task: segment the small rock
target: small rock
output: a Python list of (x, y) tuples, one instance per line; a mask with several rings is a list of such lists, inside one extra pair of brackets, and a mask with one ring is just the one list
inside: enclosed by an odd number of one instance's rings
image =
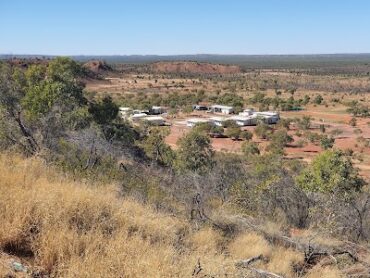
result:
[(27, 267), (26, 267), (22, 264), (18, 262), (12, 262), (12, 264), (11, 265), (14, 270), (14, 271), (19, 272), (27, 272)]

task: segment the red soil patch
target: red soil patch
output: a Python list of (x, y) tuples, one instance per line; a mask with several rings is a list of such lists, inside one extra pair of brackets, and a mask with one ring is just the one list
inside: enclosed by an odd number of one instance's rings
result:
[[(368, 123), (370, 119), (364, 119), (358, 118), (355, 128), (347, 124), (351, 116), (347, 114), (327, 114), (323, 112), (310, 111), (308, 112), (298, 112), (284, 113), (284, 117), (293, 117), (287, 114), (301, 115), (309, 115), (316, 119), (312, 124), (313, 128), (310, 129), (310, 132), (321, 133), (318, 125), (324, 123), (326, 127), (326, 134), (330, 137), (332, 131), (337, 129), (341, 131), (340, 135), (335, 135), (335, 147), (343, 150), (350, 149), (355, 151), (363, 157), (361, 161), (355, 159), (355, 166), (360, 169), (360, 174), (366, 178), (370, 178), (370, 148), (362, 145), (360, 137), (370, 140), (370, 126)], [(307, 143), (302, 147), (295, 146), (298, 140), (307, 138), (299, 137), (295, 135), (296, 130), (293, 126), (289, 133), (294, 138), (294, 142), (289, 146), (285, 148), (285, 153), (288, 158), (296, 158), (309, 163), (318, 154), (323, 151), (319, 144)], [(171, 127), (171, 134), (166, 138), (166, 142), (173, 148), (177, 148), (176, 142), (188, 132), (192, 129), (185, 126), (186, 117), (204, 117), (204, 113), (194, 113), (194, 115), (184, 115), (177, 118)], [(241, 153), (241, 146), (244, 141), (235, 141), (228, 138), (212, 138), (211, 140), (214, 150), (228, 152)], [(259, 144), (262, 153), (269, 142), (267, 141), (258, 139), (254, 136), (253, 141)], [(242, 127), (253, 132), (255, 127)], [(320, 119), (324, 119), (323, 123)]]
[(282, 116), (291, 118), (294, 117), (310, 116), (313, 118), (317, 120), (322, 120), (330, 122), (343, 123), (348, 123), (352, 117), (350, 116), (352, 115), (344, 114), (330, 114), (325, 112), (315, 111), (295, 111), (293, 112), (281, 112)]
[(178, 148), (177, 147), (177, 141), (181, 138), (188, 132), (191, 130), (189, 129), (184, 126), (172, 125), (170, 129), (170, 134), (166, 137), (165, 142), (174, 149)]

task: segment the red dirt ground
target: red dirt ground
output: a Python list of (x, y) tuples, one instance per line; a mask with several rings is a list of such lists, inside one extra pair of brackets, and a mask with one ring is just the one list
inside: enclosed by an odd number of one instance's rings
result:
[[(370, 126), (368, 123), (370, 119), (362, 119), (358, 118), (356, 128), (347, 124), (351, 117), (349, 114), (331, 114), (323, 112), (313, 111), (302, 111), (296, 112), (281, 113), (283, 117), (297, 117), (305, 115), (309, 115), (313, 117), (311, 132), (319, 132), (318, 125), (324, 123), (326, 127), (326, 133), (328, 136), (333, 129), (339, 129), (343, 132), (339, 135), (335, 136), (335, 147), (343, 150), (347, 149), (351, 149), (360, 154), (361, 154), (363, 161), (356, 161), (355, 165), (359, 168), (362, 175), (370, 178), (370, 148), (362, 146), (357, 140), (358, 137), (363, 137), (370, 140)], [(294, 127), (289, 133), (293, 136), (294, 142), (288, 147), (284, 149), (288, 157), (293, 158), (298, 158), (309, 163), (322, 149), (320, 146), (309, 143), (302, 147), (297, 147), (293, 144), (300, 139), (295, 134), (296, 131)], [(176, 142), (191, 129), (185, 125), (186, 118), (181, 117), (172, 120), (172, 123), (170, 135), (166, 138), (166, 143), (176, 150), (177, 147)], [(213, 148), (218, 151), (239, 153), (243, 141), (235, 141), (228, 138), (211, 138)], [(254, 137), (253, 140), (259, 144), (262, 150), (269, 143)], [(197, 113), (188, 117), (198, 116), (210, 116), (201, 113)], [(242, 129), (247, 129), (253, 132), (255, 127), (245, 127)]]

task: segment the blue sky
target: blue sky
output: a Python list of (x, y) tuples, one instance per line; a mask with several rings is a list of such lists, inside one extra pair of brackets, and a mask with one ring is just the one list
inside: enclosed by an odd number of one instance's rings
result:
[(185, 0), (139, 0), (125, 1), (103, 0), (99, 1), (65, 0), (56, 1), (48, 0), (0, 0), (0, 53), (5, 54), (105, 55), (146, 54), (157, 54), (161, 55), (210, 53), (215, 54), (300, 54), (323, 53), (370, 53), (370, 1), (366, 0)]

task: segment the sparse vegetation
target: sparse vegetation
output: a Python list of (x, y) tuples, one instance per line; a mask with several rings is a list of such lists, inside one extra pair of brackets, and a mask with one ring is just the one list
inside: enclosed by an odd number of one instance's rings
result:
[[(351, 271), (357, 275), (370, 272), (367, 261), (370, 253), (366, 244), (370, 239), (370, 206), (366, 170), (369, 144), (368, 127), (362, 118), (367, 116), (367, 96), (360, 93), (368, 87), (359, 81), (361, 76), (342, 76), (343, 80), (356, 80), (358, 92), (345, 94), (347, 84), (340, 79), (335, 83), (319, 69), (306, 72), (300, 69), (243, 72), (240, 68), (191, 64), (192, 69), (208, 69), (217, 73), (159, 71), (164, 65), (111, 65), (96, 62), (87, 67), (65, 57), (22, 68), (9, 62), (0, 63), (0, 214), (2, 221), (0, 229), (0, 276), (16, 275), (11, 264), (3, 263), (7, 258), (22, 261), (33, 277), (188, 277), (254, 277), (259, 270), (285, 277), (340, 277)], [(276, 126), (262, 117), (258, 117), (256, 126), (240, 127), (233, 121), (223, 121), (230, 115), (220, 115), (223, 127), (208, 123), (200, 123), (191, 128), (185, 127), (184, 120), (191, 117), (208, 118), (209, 111), (192, 111), (192, 104), (215, 103), (234, 106), (235, 114), (247, 108), (262, 110), (277, 109), (282, 117)], [(168, 126), (153, 126), (121, 118), (118, 112), (121, 104), (136, 109), (150, 109), (153, 105), (166, 106)], [(106, 85), (104, 91), (91, 89), (100, 81)], [(218, 73), (219, 69), (232, 70), (234, 74)], [(107, 82), (103, 76), (120, 76)], [(90, 72), (95, 63), (98, 68), (96, 73)]]

